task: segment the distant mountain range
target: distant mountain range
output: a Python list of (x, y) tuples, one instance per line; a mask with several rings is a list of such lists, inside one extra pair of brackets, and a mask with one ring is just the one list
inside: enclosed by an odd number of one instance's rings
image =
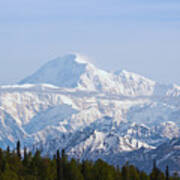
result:
[(51, 155), (58, 149), (64, 148), (71, 157), (82, 159), (90, 159), (94, 160), (101, 158), (111, 163), (121, 165), (128, 161), (146, 170), (150, 170), (152, 162), (154, 158), (158, 160), (158, 164), (162, 169), (168, 163), (171, 171), (176, 170), (180, 167), (179, 152), (180, 138), (180, 86), (176, 85), (169, 85), (161, 84), (137, 74), (122, 70), (114, 73), (110, 73), (97, 68), (85, 58), (78, 54), (72, 54), (57, 58), (49, 62), (37, 71), (15, 85), (4, 86), (0, 86), (0, 146), (5, 149), (8, 145), (13, 149), (17, 140), (21, 141), (22, 146), (26, 146), (30, 149), (40, 148), (43, 154)]

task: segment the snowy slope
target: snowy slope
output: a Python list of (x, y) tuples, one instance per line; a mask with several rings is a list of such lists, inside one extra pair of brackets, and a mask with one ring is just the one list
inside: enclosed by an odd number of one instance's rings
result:
[(102, 158), (112, 163), (111, 157), (119, 156), (119, 154), (133, 152), (143, 147), (149, 150), (157, 147), (166, 141), (180, 135), (180, 87), (176, 85), (164, 85), (134, 73), (128, 72), (124, 70), (113, 73), (110, 73), (95, 67), (80, 55), (75, 54), (65, 56), (51, 61), (46, 64), (36, 72), (23, 80), (18, 85), (0, 86), (0, 146), (4, 148), (8, 145), (13, 148), (17, 140), (21, 140), (22, 144), (30, 148), (35, 147), (42, 149), (44, 154), (52, 155), (58, 149), (65, 148), (68, 154), (73, 157), (80, 158), (89, 158), (94, 160), (98, 158)]
[(139, 149), (135, 151), (127, 152), (119, 154), (115, 156), (110, 157), (106, 156), (106, 159), (111, 159), (111, 163), (115, 164), (119, 164), (120, 161), (122, 165), (123, 164), (127, 161), (131, 164), (137, 165), (135, 166), (138, 167), (138, 168), (147, 172), (151, 172), (151, 171), (153, 164), (154, 159), (156, 159), (157, 167), (165, 171), (167, 164), (169, 167), (170, 172), (172, 175), (175, 171), (176, 172), (180, 173), (180, 139), (178, 138), (174, 138), (172, 139), (167, 141), (163, 143), (156, 148), (154, 149), (148, 150), (144, 148)]
[(20, 84), (50, 84), (61, 87), (68, 88), (75, 88), (80, 90), (91, 91), (95, 91), (113, 94), (127, 96), (142, 96), (161, 95), (165, 95), (168, 91), (169, 95), (174, 93), (170, 91), (173, 88), (168, 86), (159, 84), (149, 79), (134, 73), (128, 72), (124, 70), (119, 72), (111, 73), (105, 71), (97, 68), (92, 64), (90, 63), (79, 54), (72, 54), (57, 58), (49, 62), (33, 74), (20, 82)]

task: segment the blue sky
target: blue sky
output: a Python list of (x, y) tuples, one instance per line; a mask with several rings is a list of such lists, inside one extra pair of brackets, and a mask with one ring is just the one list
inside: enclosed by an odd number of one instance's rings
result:
[(10, 0), (0, 1), (0, 84), (14, 83), (35, 71), (39, 67), (49, 60), (73, 51), (81, 53), (90, 57), (91, 61), (99, 67), (108, 70), (113, 70), (126, 69), (143, 75), (163, 83), (176, 83), (180, 85), (180, 0), (152, 0), (148, 1), (132, 0), (60, 0), (18, 0), (14, 1)]

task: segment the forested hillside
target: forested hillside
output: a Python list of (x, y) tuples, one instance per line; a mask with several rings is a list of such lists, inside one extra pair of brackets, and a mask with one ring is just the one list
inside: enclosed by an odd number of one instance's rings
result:
[(155, 160), (151, 174), (147, 174), (143, 171), (139, 171), (136, 167), (127, 163), (120, 168), (121, 164), (118, 168), (110, 165), (100, 159), (95, 162), (85, 161), (81, 162), (78, 160), (68, 158), (63, 149), (60, 153), (58, 149), (57, 152), (52, 159), (48, 157), (43, 157), (38, 149), (33, 155), (32, 152), (27, 152), (27, 149), (25, 147), (23, 152), (21, 152), (20, 142), (18, 141), (15, 149), (11, 151), (9, 147), (4, 151), (0, 148), (0, 180), (180, 180), (176, 172), (171, 177), (167, 166), (165, 173), (160, 171), (156, 165)]

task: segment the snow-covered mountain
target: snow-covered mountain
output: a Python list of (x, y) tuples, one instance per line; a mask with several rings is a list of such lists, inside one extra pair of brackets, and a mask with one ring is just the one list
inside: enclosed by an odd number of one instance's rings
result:
[(84, 58), (82, 56), (73, 54), (74, 55), (67, 55), (63, 57), (56, 58), (56, 59), (49, 62), (33, 74), (20, 82), (20, 84), (52, 84), (52, 85), (64, 88), (72, 88), (77, 90), (90, 91), (100, 92), (113, 94), (117, 95), (130, 96), (134, 97), (139, 96), (164, 95), (167, 93), (172, 94), (177, 90), (179, 91), (178, 86), (176, 87), (169, 86), (161, 85), (149, 79), (134, 73), (131, 73), (124, 70), (115, 72), (116, 73), (110, 73), (103, 70), (97, 68), (92, 64), (90, 63)]
[(140, 169), (149, 172), (151, 171), (153, 165), (153, 161), (156, 160), (157, 166), (159, 168), (165, 171), (167, 164), (169, 167), (170, 172), (172, 175), (175, 171), (176, 172), (180, 173), (180, 139), (178, 138), (174, 138), (172, 139), (167, 141), (163, 143), (156, 148), (154, 149), (148, 150), (144, 148), (141, 148), (137, 150), (129, 152), (120, 153), (115, 155), (109, 156), (109, 155), (104, 157), (106, 160), (109, 159), (109, 162), (113, 164), (123, 164), (127, 162), (127, 161), (131, 164), (133, 164)]
[(124, 70), (113, 73), (110, 73), (97, 68), (93, 65), (85, 58), (77, 54), (73, 54), (58, 58), (49, 62), (33, 74), (21, 81), (16, 85), (0, 86), (0, 146), (4, 148), (8, 145), (13, 148), (17, 140), (20, 140), (22, 144), (31, 148), (38, 148), (42, 149), (44, 154), (52, 155), (58, 149), (65, 148), (67, 153), (71, 156), (82, 159), (87, 158), (93, 159), (102, 158), (110, 162), (112, 157), (120, 156), (119, 154), (137, 151), (142, 148), (149, 150), (155, 149), (161, 144), (175, 137), (179, 137), (180, 129), (180, 87), (177, 85), (164, 85), (134, 73), (128, 72)]

